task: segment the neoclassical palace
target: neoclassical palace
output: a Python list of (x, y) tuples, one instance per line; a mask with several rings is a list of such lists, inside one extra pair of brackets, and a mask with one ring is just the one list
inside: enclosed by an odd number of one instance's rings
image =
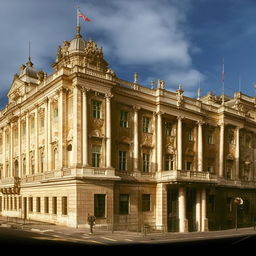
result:
[[(0, 112), (0, 215), (36, 220), (74, 227), (87, 227), (87, 214), (94, 214), (96, 218), (96, 225), (116, 230), (141, 230), (144, 225), (149, 225), (153, 228), (170, 232), (204, 231), (233, 228), (237, 217), (238, 227), (249, 226), (256, 211), (256, 98), (237, 92), (233, 98), (215, 95), (211, 93), (196, 99), (184, 96), (181, 85), (176, 91), (166, 90), (164, 80), (153, 81), (149, 87), (138, 84), (138, 74), (134, 73), (134, 82), (129, 82), (118, 78), (114, 71), (109, 68), (102, 51), (93, 40), (83, 40), (78, 25), (76, 35), (71, 41), (65, 41), (58, 49), (56, 60), (52, 65), (54, 71), (50, 76), (40, 70), (35, 69), (29, 56), (27, 63), (20, 66), (20, 73), (14, 75), (11, 87), (8, 93), (8, 104)], [(233, 202), (236, 197), (243, 198), (243, 204), (239, 207)]]

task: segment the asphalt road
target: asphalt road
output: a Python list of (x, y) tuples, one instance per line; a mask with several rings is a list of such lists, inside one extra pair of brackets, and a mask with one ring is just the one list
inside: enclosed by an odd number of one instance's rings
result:
[(18, 249), (27, 249), (40, 248), (40, 252), (45, 249), (61, 249), (67, 251), (71, 249), (72, 252), (77, 249), (81, 250), (88, 249), (91, 251), (96, 252), (103, 249), (103, 253), (110, 249), (118, 248), (119, 249), (125, 248), (125, 252), (130, 249), (142, 250), (146, 249), (151, 252), (156, 249), (159, 253), (159, 249), (174, 249), (180, 251), (195, 249), (199, 252), (204, 252), (207, 254), (214, 251), (217, 252), (221, 252), (224, 250), (231, 251), (237, 251), (241, 249), (248, 253), (250, 248), (255, 249), (256, 241), (256, 235), (244, 235), (228, 238), (215, 238), (211, 239), (207, 238), (203, 238), (196, 240), (171, 240), (166, 237), (156, 238), (152, 237), (144, 238), (140, 236), (131, 239), (123, 237), (119, 242), (118, 238), (108, 237), (107, 235), (97, 236), (90, 236), (87, 234), (78, 234), (74, 235), (62, 234), (52, 232), (44, 233), (27, 231), (0, 227), (0, 249), (8, 248), (9, 250), (13, 248)]

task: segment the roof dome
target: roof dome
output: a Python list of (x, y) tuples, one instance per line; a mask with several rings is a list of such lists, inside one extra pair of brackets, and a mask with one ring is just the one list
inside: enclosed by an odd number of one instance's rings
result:
[(27, 63), (26, 62), (26, 67), (24, 64), (23, 68), (24, 67), (21, 71), (20, 76), (26, 75), (26, 76), (37, 79), (38, 78), (37, 74), (38, 72), (33, 66), (33, 62), (32, 64), (31, 59), (29, 56), (29, 59)]
[(76, 36), (70, 43), (70, 45), (68, 49), (69, 51), (69, 53), (77, 52), (81, 51), (83, 52), (85, 48), (85, 42), (80, 33), (80, 26), (77, 26), (77, 32)]

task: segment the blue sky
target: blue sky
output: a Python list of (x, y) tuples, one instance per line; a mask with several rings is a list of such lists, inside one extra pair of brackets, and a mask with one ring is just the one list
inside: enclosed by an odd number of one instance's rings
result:
[(19, 66), (27, 62), (28, 54), (28, 42), (31, 41), (31, 54), (34, 67), (52, 74), (51, 65), (54, 61), (58, 47), (65, 40), (70, 40), (75, 36), (76, 16), (76, 8), (78, 4), (82, 12), (93, 21), (89, 23), (81, 20), (81, 31), (85, 40), (91, 38), (96, 41), (99, 47), (103, 47), (104, 55), (110, 66), (120, 78), (132, 81), (134, 72), (139, 72), (139, 83), (149, 87), (151, 80), (164, 79), (167, 89), (176, 90), (181, 82), (186, 95), (196, 97), (198, 84), (201, 80), (201, 91), (204, 96), (209, 90), (217, 94), (221, 94), (221, 80), (222, 58), (225, 62), (225, 93), (230, 95), (239, 90), (239, 78), (242, 92), (254, 96), (256, 80), (255, 72), (256, 62), (256, 27), (255, 23), (256, 11), (256, 0), (110, 0), (106, 1), (102, 0), (0, 0), (0, 109), (4, 107), (7, 101), (6, 96), (11, 84), (13, 75), (19, 72)]

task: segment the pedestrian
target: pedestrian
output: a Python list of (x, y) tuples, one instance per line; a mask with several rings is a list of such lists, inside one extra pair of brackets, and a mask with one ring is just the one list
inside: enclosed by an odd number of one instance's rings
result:
[(90, 234), (93, 234), (93, 227), (95, 224), (96, 217), (95, 216), (90, 214), (89, 212), (88, 215), (88, 223), (90, 227)]

